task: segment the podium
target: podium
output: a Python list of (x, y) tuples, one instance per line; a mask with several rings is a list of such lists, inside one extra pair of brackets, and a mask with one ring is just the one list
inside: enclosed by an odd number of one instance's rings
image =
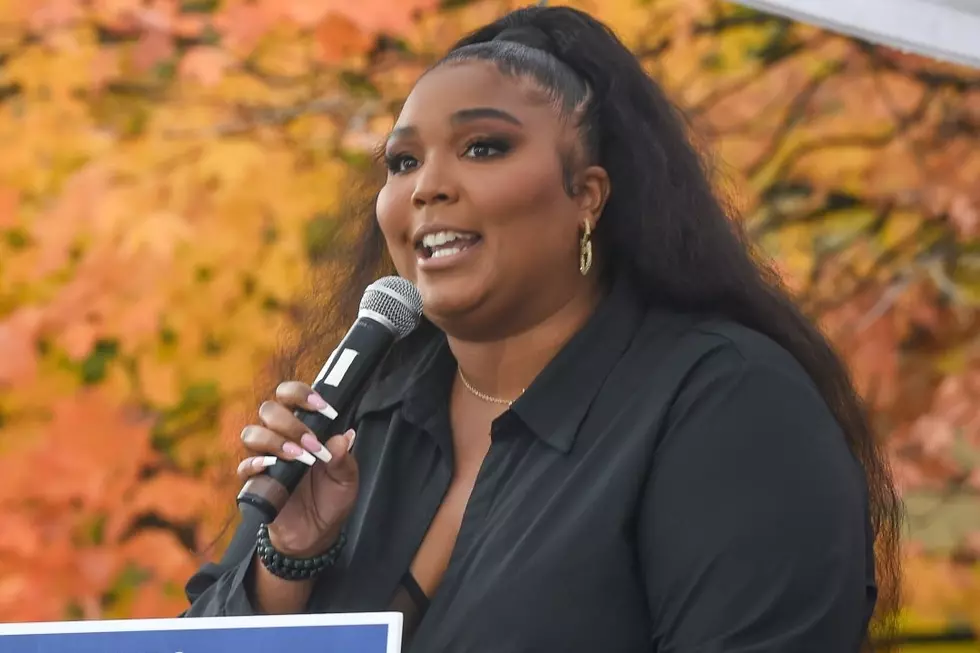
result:
[(0, 650), (4, 653), (175, 653), (270, 653), (281, 651), (292, 653), (401, 653), (402, 616), (399, 612), (301, 615), (88, 621), (0, 624)]

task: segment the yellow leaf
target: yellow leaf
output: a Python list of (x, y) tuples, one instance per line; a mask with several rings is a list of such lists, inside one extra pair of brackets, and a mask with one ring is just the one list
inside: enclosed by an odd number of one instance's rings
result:
[(177, 369), (174, 364), (160, 361), (150, 356), (144, 356), (138, 363), (139, 386), (144, 396), (155, 406), (162, 408), (170, 407), (176, 403), (180, 397), (180, 380), (178, 376)]
[(222, 185), (233, 186), (242, 182), (246, 176), (259, 169), (263, 166), (266, 160), (265, 154), (259, 144), (243, 139), (221, 139), (205, 149), (202, 153), (198, 163), (198, 174), (202, 180), (218, 180)]

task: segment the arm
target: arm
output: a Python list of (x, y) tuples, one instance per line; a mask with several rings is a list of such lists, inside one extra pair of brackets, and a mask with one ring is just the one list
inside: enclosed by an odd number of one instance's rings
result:
[(316, 584), (315, 580), (289, 581), (278, 578), (266, 570), (254, 552), (232, 569), (223, 570), (212, 563), (205, 564), (188, 582), (185, 589), (191, 605), (180, 617), (249, 616), (259, 614), (285, 614), (300, 613), (305, 610)]
[(254, 549), (237, 565), (226, 570), (214, 563), (207, 563), (191, 577), (185, 587), (186, 596), (191, 604), (189, 608), (179, 616), (184, 617), (251, 616), (261, 613), (255, 609), (246, 589), (246, 581), (254, 561), (258, 567)]
[[(264, 470), (266, 457), (298, 456), (286, 448), (291, 446), (314, 462), (314, 454), (321, 460), (310, 467), (269, 526), (270, 545), (282, 554), (306, 559), (329, 550), (335, 541), (356, 498), (358, 483), (357, 466), (351, 451), (355, 431), (348, 429), (344, 434), (332, 436), (321, 445), (292, 411), (298, 407), (314, 411), (317, 407), (308, 403), (308, 398), (314, 396), (309, 386), (296, 382), (283, 382), (276, 389), (277, 401), (266, 401), (260, 406), (259, 417), (263, 426), (249, 425), (242, 431), (242, 440), (252, 455), (239, 462), (238, 475), (244, 482)], [(241, 529), (258, 528), (258, 522), (243, 521), (225, 555), (230, 560), (206, 564), (186, 583), (185, 592), (192, 606), (180, 616), (250, 616), (256, 614), (286, 614), (304, 611), (317, 584), (316, 580), (283, 580), (266, 570), (256, 552), (255, 531)], [(323, 447), (327, 448), (328, 458), (319, 453)]]
[(839, 426), (802, 371), (792, 364), (753, 364), (731, 350), (697, 369), (673, 406), (641, 503), (638, 525), (641, 561), (653, 626), (655, 650), (661, 653), (734, 653), (857, 652), (866, 629), (868, 580), (867, 510), (863, 472), (848, 450)]

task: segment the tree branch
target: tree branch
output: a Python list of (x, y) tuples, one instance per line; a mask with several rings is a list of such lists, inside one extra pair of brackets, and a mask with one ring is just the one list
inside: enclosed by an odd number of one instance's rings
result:
[(836, 61), (824, 71), (812, 77), (804, 87), (795, 97), (787, 109), (782, 120), (776, 129), (767, 147), (754, 162), (747, 166), (747, 176), (751, 178), (757, 176), (764, 164), (774, 156), (783, 141), (793, 128), (804, 116), (808, 106), (819, 89), (826, 81), (843, 71), (846, 67), (844, 62)]

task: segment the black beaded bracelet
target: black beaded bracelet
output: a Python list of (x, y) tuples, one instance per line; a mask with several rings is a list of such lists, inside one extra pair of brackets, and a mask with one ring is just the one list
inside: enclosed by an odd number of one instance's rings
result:
[(267, 524), (261, 524), (258, 533), (256, 550), (260, 560), (265, 568), (274, 575), (285, 580), (302, 580), (311, 579), (334, 564), (339, 556), (346, 542), (346, 538), (343, 531), (333, 546), (324, 553), (311, 558), (295, 558), (282, 553), (275, 549), (270, 540)]

